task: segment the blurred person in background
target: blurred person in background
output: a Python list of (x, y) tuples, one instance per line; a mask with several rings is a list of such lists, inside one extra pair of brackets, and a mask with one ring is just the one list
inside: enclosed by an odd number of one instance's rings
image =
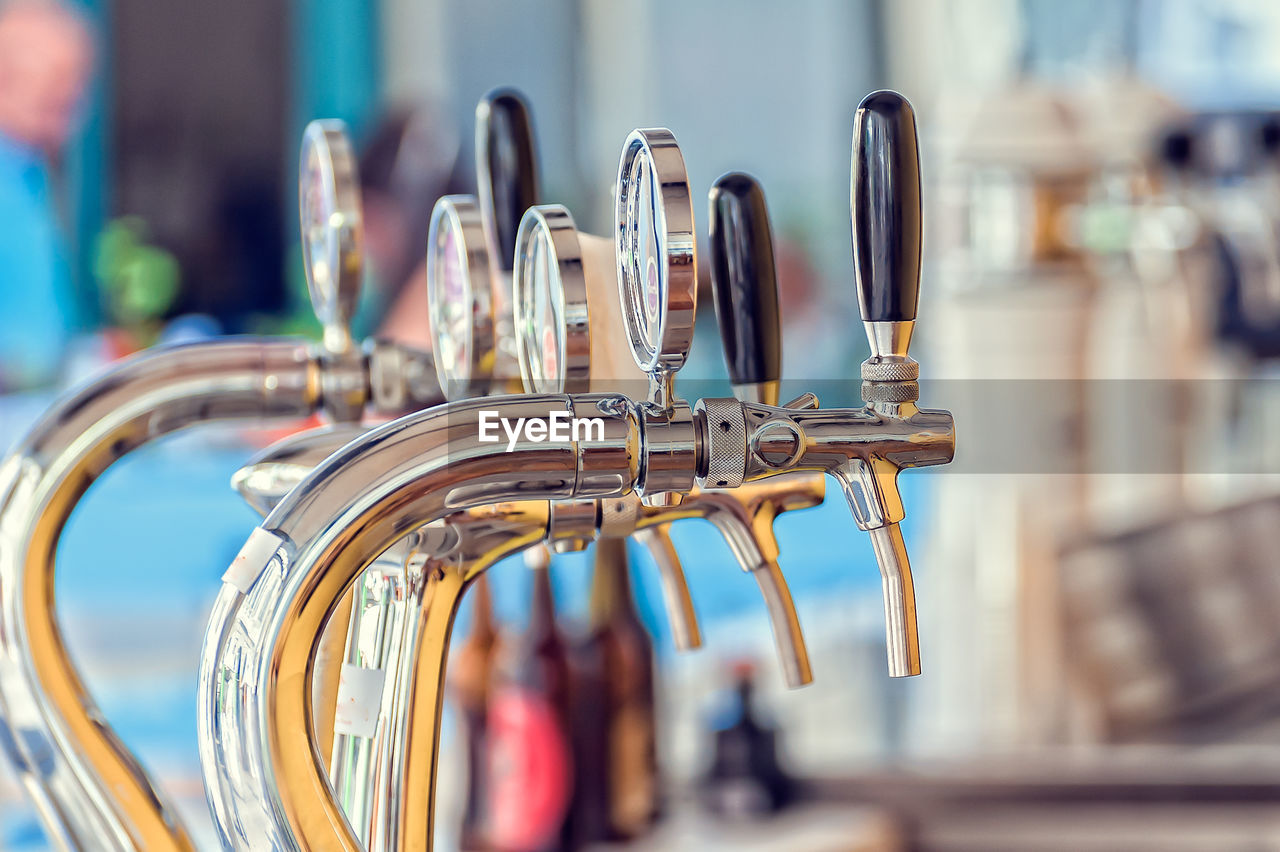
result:
[(425, 269), (430, 217), (440, 196), (475, 191), (463, 177), (461, 131), (445, 110), (433, 106), (413, 109), (394, 109), (379, 121), (364, 147), (359, 164), (364, 209), (365, 245), (372, 285), (365, 290), (377, 299), (381, 336), (429, 349)]
[(57, 209), (53, 171), (74, 128), (93, 62), (93, 37), (84, 19), (70, 7), (54, 0), (10, 0), (0, 3), (0, 271), (0, 392), (33, 387), (55, 380), (74, 320), (71, 269)]

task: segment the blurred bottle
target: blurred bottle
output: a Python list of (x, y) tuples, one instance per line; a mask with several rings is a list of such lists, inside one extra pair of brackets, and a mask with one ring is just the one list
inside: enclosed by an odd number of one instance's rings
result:
[(454, 699), (466, 726), (468, 773), (466, 802), (461, 829), (462, 850), (477, 850), (486, 848), (483, 825), (485, 791), (487, 718), (494, 669), (499, 647), (499, 637), (494, 617), (492, 599), (486, 575), (481, 575), (475, 582), (471, 592), (473, 603), (471, 630), (451, 666)]
[(608, 698), (608, 661), (601, 645), (588, 630), (573, 642), (570, 653), (570, 740), (574, 771), (574, 793), (566, 819), (564, 838), (566, 850), (576, 850), (611, 841), (615, 835), (612, 827), (610, 797), (610, 702)]
[(785, 807), (794, 799), (794, 783), (781, 765), (778, 754), (778, 733), (776, 728), (761, 718), (755, 705), (755, 673), (753, 664), (743, 662), (734, 667), (735, 688), (724, 713), (713, 725), (715, 741), (711, 766), (703, 780), (702, 800), (710, 810), (728, 818), (740, 819), (767, 816)]
[(487, 714), (486, 834), (490, 845), (502, 852), (540, 852), (565, 848), (566, 818), (573, 790), (573, 769), (569, 735), (569, 664), (566, 644), (556, 624), (554, 599), (548, 567), (549, 559), (544, 549), (536, 548), (525, 556), (533, 572), (532, 610), (526, 632), (504, 649)]
[(589, 644), (598, 648), (603, 664), (608, 741), (605, 756), (609, 823), (614, 839), (631, 839), (644, 833), (656, 820), (659, 809), (659, 785), (656, 756), (654, 662), (652, 639), (637, 612), (631, 588), (626, 539), (606, 538), (596, 542), (594, 576), (591, 594)]

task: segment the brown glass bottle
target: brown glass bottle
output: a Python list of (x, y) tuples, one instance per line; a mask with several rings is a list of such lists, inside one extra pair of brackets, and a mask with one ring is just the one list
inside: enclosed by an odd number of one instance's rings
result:
[(483, 831), (487, 764), (486, 749), (487, 715), (494, 669), (499, 647), (499, 637), (494, 617), (492, 599), (486, 575), (481, 575), (474, 583), (469, 593), (473, 601), (471, 630), (451, 664), (450, 677), (454, 699), (466, 725), (468, 770), (468, 788), (461, 832), (461, 849), (470, 851), (488, 848)]
[(574, 776), (569, 739), (569, 665), (566, 645), (556, 624), (554, 598), (544, 551), (531, 566), (533, 574), (532, 607), (527, 631), (504, 648), (487, 713), (486, 837), (491, 847), (506, 852), (545, 852), (564, 848), (565, 819), (573, 791)]
[(643, 834), (653, 825), (659, 810), (659, 784), (656, 756), (654, 667), (652, 638), (637, 614), (632, 592), (625, 539), (600, 539), (595, 546), (595, 563), (590, 605), (590, 633), (588, 644), (597, 647), (603, 675), (607, 733), (606, 770), (609, 825), (613, 839), (626, 840)]

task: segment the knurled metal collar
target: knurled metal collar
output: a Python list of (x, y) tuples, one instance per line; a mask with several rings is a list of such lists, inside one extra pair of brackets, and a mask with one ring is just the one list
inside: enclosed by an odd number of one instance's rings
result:
[(864, 381), (875, 382), (895, 382), (916, 381), (919, 376), (919, 363), (910, 357), (890, 356), (869, 358), (861, 364), (861, 377)]
[(706, 475), (698, 478), (698, 486), (706, 488), (735, 488), (743, 483), (747, 461), (747, 431), (742, 403), (734, 399), (701, 399), (695, 405), (695, 414), (700, 414), (705, 425), (707, 469)]
[(919, 399), (919, 386), (917, 381), (898, 381), (894, 382), (864, 381), (861, 390), (863, 399), (868, 403), (882, 402), (887, 403), (913, 402)]
[(598, 533), (600, 538), (621, 538), (631, 535), (635, 530), (640, 504), (639, 496), (632, 493), (621, 497), (599, 499)]

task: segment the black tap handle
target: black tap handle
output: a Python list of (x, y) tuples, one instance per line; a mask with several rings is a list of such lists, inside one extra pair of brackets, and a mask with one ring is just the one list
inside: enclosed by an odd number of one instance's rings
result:
[(531, 115), (523, 96), (514, 89), (494, 89), (481, 99), (476, 112), (477, 165), (480, 202), (488, 233), (491, 251), (496, 252), (501, 268), (508, 273), (513, 269), (517, 229), (525, 211), (539, 202), (539, 180)]
[(781, 372), (781, 335), (775, 262), (770, 223), (763, 190), (752, 177), (741, 173), (728, 173), (717, 180), (709, 194), (711, 278), (716, 313), (731, 381), (737, 386), (779, 381)]
[(895, 91), (883, 90), (868, 95), (859, 106), (855, 118), (852, 152), (851, 205), (854, 261), (861, 315), (865, 322), (911, 321), (916, 318), (921, 263), (922, 221), (919, 159), (914, 111), (908, 101)]

